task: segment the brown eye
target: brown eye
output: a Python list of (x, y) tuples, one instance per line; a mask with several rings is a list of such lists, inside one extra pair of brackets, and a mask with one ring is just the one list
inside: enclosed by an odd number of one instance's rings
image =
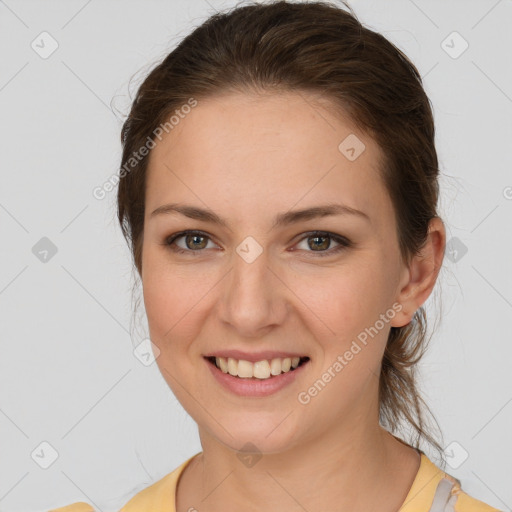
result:
[[(311, 256), (311, 253), (316, 253), (312, 256), (329, 256), (342, 251), (352, 246), (352, 243), (344, 237), (328, 232), (313, 232), (306, 235), (299, 243), (298, 247), (302, 250), (300, 243), (306, 242), (307, 248), (304, 249), (308, 256)], [(338, 245), (331, 248), (332, 242), (333, 241)]]
[(312, 249), (314, 250), (321, 249), (325, 250), (329, 248), (330, 244), (330, 237), (326, 236), (315, 236), (313, 237), (308, 237), (307, 240), (312, 241), (312, 243), (308, 242), (308, 246)]
[[(306, 241), (307, 248), (298, 248), (305, 251), (310, 256), (328, 256), (336, 254), (352, 246), (352, 243), (347, 238), (328, 232), (313, 232), (308, 234), (300, 240), (299, 245)], [(172, 234), (165, 240), (163, 245), (167, 246), (173, 252), (185, 254), (200, 255), (204, 249), (208, 249), (208, 243), (211, 242), (215, 245), (211, 240), (209, 236), (204, 233), (196, 231), (186, 231)], [(333, 240), (338, 246), (331, 247)], [(180, 245), (179, 243), (183, 239), (185, 245)]]
[[(202, 250), (207, 248), (209, 242), (211, 241), (209, 236), (201, 232), (191, 231), (186, 231), (184, 232), (176, 233), (167, 238), (164, 243), (171, 251), (179, 253), (200, 254)], [(177, 244), (183, 239), (184, 245)]]
[(204, 241), (208, 238), (201, 235), (193, 234), (191, 235), (185, 235), (185, 244), (188, 248), (193, 250), (206, 248), (207, 242)]

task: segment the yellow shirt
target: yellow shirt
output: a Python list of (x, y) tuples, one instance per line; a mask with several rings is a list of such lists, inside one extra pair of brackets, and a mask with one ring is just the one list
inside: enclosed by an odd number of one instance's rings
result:
[[(442, 471), (430, 461), (426, 455), (422, 453), (420, 467), (410, 490), (399, 512), (500, 512), (499, 510), (489, 506), (469, 496), (461, 490), (459, 481)], [(198, 454), (188, 459), (177, 468), (156, 482), (142, 490), (130, 499), (119, 512), (175, 512), (176, 490), (178, 479), (189, 462)], [(94, 508), (86, 503), (80, 502), (49, 511), (50, 512), (95, 512)]]

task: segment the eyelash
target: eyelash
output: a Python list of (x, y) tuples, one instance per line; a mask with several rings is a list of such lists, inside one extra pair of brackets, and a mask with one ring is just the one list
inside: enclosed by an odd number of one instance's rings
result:
[[(304, 237), (300, 239), (297, 243), (299, 243), (306, 239), (316, 237), (324, 237), (332, 239), (339, 244), (336, 248), (321, 251), (306, 251), (314, 254), (314, 256), (324, 257), (336, 254), (348, 248), (352, 247), (352, 242), (344, 237), (325, 231), (315, 231), (306, 233)], [(176, 233), (166, 238), (163, 245), (168, 247), (173, 252), (181, 254), (188, 253), (193, 253), (195, 257), (206, 249), (195, 250), (183, 249), (175, 245), (174, 242), (180, 238), (189, 235), (197, 235), (211, 240), (210, 236), (203, 232), (195, 230), (188, 230)]]

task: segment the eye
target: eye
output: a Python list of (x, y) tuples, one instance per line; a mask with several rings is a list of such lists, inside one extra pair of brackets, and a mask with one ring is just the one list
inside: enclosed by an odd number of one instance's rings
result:
[[(308, 248), (312, 250), (304, 249), (308, 252), (317, 253), (313, 255), (322, 257), (336, 254), (349, 247), (352, 245), (350, 241), (344, 237), (332, 233), (320, 231), (316, 231), (307, 234), (307, 236), (303, 237), (300, 242), (305, 241), (307, 249)], [(334, 240), (338, 245), (331, 249), (331, 240)]]
[[(306, 234), (298, 243), (306, 243), (306, 248), (298, 248), (313, 254), (314, 257), (319, 256), (321, 257), (336, 254), (347, 248), (351, 247), (352, 243), (346, 238), (329, 232), (319, 231), (315, 231)], [(209, 242), (213, 243), (208, 235), (200, 231), (193, 230), (189, 230), (173, 234), (166, 238), (163, 244), (176, 253), (197, 255), (208, 247)], [(338, 245), (333, 248), (330, 247), (333, 239)], [(184, 246), (180, 246), (177, 242), (183, 239)]]
[[(199, 253), (203, 249), (207, 248), (208, 243), (204, 240), (210, 240), (210, 237), (199, 231), (183, 231), (185, 232), (176, 233), (172, 235), (165, 240), (164, 245), (168, 246), (173, 252), (180, 253)], [(184, 239), (185, 247), (177, 245), (176, 241), (180, 239)]]

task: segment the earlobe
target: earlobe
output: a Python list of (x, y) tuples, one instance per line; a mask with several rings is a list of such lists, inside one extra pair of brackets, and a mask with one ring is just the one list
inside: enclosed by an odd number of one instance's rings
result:
[(412, 257), (411, 261), (408, 268), (405, 272), (405, 282), (400, 290), (397, 300), (402, 306), (400, 313), (396, 315), (392, 323), (392, 327), (401, 327), (408, 324), (412, 319), (416, 311), (423, 305), (430, 295), (434, 287), (443, 261), (445, 248), (446, 238), (444, 225), (442, 221), (439, 217), (435, 217), (430, 221), (428, 234), (425, 243), (418, 253)]

